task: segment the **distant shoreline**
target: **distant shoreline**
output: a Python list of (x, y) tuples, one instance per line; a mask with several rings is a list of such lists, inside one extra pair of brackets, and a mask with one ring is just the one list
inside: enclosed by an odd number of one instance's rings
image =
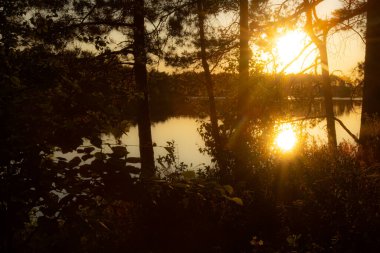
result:
[[(336, 101), (362, 101), (362, 97), (333, 97), (332, 99)], [(190, 96), (186, 98), (189, 100), (208, 100), (208, 97), (206, 96)], [(288, 96), (287, 99), (290, 100), (311, 99), (309, 98), (296, 98), (292, 96)], [(217, 96), (219, 97), (214, 97), (215, 100), (223, 100), (228, 99), (227, 97)], [(313, 100), (324, 100), (324, 98), (322, 97), (314, 97)]]
[[(364, 99), (361, 97), (333, 97), (332, 99), (336, 101), (361, 101)], [(288, 96), (287, 100), (295, 100), (306, 99), (310, 99), (308, 98), (297, 98), (290, 96)], [(322, 97), (315, 97), (311, 99), (315, 100), (324, 100), (324, 98)]]

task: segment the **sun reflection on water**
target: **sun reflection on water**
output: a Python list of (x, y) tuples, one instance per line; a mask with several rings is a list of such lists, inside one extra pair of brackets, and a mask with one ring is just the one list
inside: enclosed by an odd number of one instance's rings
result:
[(275, 144), (278, 148), (284, 152), (288, 152), (292, 150), (295, 146), (297, 142), (297, 136), (291, 124), (286, 123), (279, 126), (277, 135), (275, 139)]

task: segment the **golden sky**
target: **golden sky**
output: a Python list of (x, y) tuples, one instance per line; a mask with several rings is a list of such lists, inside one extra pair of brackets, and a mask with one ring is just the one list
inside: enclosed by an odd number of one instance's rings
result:
[[(360, 61), (364, 61), (365, 45), (359, 35), (353, 31), (345, 31), (332, 34), (328, 37), (328, 47), (329, 65), (330, 73), (338, 74), (342, 74), (349, 76)], [(277, 39), (275, 43), (277, 45), (273, 51), (276, 56), (277, 71), (279, 71), (290, 62), (293, 58), (297, 56), (307, 42), (308, 38), (301, 30), (296, 31), (290, 31)], [(314, 60), (316, 53), (312, 53), (307, 50), (304, 54), (308, 57), (301, 57), (284, 71), (286, 73), (297, 73), (311, 64)], [(341, 6), (340, 0), (324, 0), (317, 8), (318, 14), (320, 18), (329, 18), (332, 12)], [(119, 32), (114, 30), (109, 33), (109, 39), (112, 47), (116, 48), (116, 44), (126, 40), (125, 36)], [(226, 14), (220, 14), (214, 24), (227, 25), (233, 18), (233, 16)], [(164, 65), (163, 61), (159, 61), (159, 65), (153, 66), (159, 70), (168, 71), (173, 70)], [(82, 43), (78, 43), (79, 46), (88, 50), (93, 51), (93, 45), (87, 45)], [(284, 1), (282, 0), (271, 0), (272, 5)], [(274, 70), (267, 69), (268, 73)]]
[[(347, 75), (349, 76), (360, 61), (364, 61), (365, 51), (365, 44), (356, 32), (350, 30), (348, 31), (340, 32), (332, 34), (328, 37), (328, 41), (327, 48), (328, 46), (329, 65), (330, 73)], [(282, 38), (278, 38), (277, 49), (280, 56), (280, 61), (284, 62), (283, 65), (285, 65), (298, 54), (301, 49), (297, 50), (297, 48), (288, 46), (293, 43), (301, 47), (305, 42), (301, 33), (299, 32), (290, 32), (291, 35), (286, 35)], [(341, 6), (340, 0), (326, 0), (319, 4), (317, 9), (319, 17), (324, 19), (330, 17), (332, 12)], [(292, 65), (286, 72), (296, 72), (300, 70), (302, 63), (309, 61), (312, 61), (312, 55), (305, 59), (301, 57), (299, 61)], [(274, 3), (280, 2), (283, 0), (275, 0)]]

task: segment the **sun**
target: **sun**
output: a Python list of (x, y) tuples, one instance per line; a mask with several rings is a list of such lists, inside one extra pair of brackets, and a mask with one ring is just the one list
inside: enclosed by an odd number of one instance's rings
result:
[[(275, 48), (276, 60), (279, 67), (278, 71), (282, 70), (286, 66), (290, 63), (292, 64), (288, 66), (284, 71), (286, 73), (298, 73), (312, 65), (316, 57), (316, 53), (315, 46), (311, 45), (304, 50), (304, 48), (311, 42), (306, 33), (299, 31), (293, 30), (295, 31), (290, 31), (281, 36), (277, 38), (275, 44)], [(292, 63), (291, 62), (294, 60), (296, 60)]]
[(295, 147), (295, 145), (297, 142), (297, 137), (295, 132), (290, 124), (284, 124), (280, 126), (278, 135), (277, 136), (275, 140), (275, 145), (279, 148), (284, 152), (287, 152), (291, 150)]

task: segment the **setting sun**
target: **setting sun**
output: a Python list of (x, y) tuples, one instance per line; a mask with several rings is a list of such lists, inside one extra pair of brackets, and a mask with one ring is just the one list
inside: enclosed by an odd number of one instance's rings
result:
[[(316, 51), (312, 52), (315, 47), (312, 45), (305, 49), (309, 42), (308, 36), (303, 32), (297, 31), (290, 31), (285, 34), (277, 39), (275, 44), (276, 46), (275, 50), (277, 57), (277, 63), (279, 66), (278, 72), (279, 71), (290, 63), (291, 63), (284, 71), (286, 73), (296, 73), (300, 72), (312, 64), (316, 56)], [(299, 55), (302, 53), (301, 57)], [(294, 61), (293, 63), (290, 62)]]
[(291, 125), (289, 124), (283, 124), (285, 125), (281, 125), (279, 129), (279, 132), (275, 140), (275, 143), (279, 149), (280, 148), (283, 152), (291, 151), (289, 150), (293, 149), (297, 141), (297, 138), (295, 133)]

